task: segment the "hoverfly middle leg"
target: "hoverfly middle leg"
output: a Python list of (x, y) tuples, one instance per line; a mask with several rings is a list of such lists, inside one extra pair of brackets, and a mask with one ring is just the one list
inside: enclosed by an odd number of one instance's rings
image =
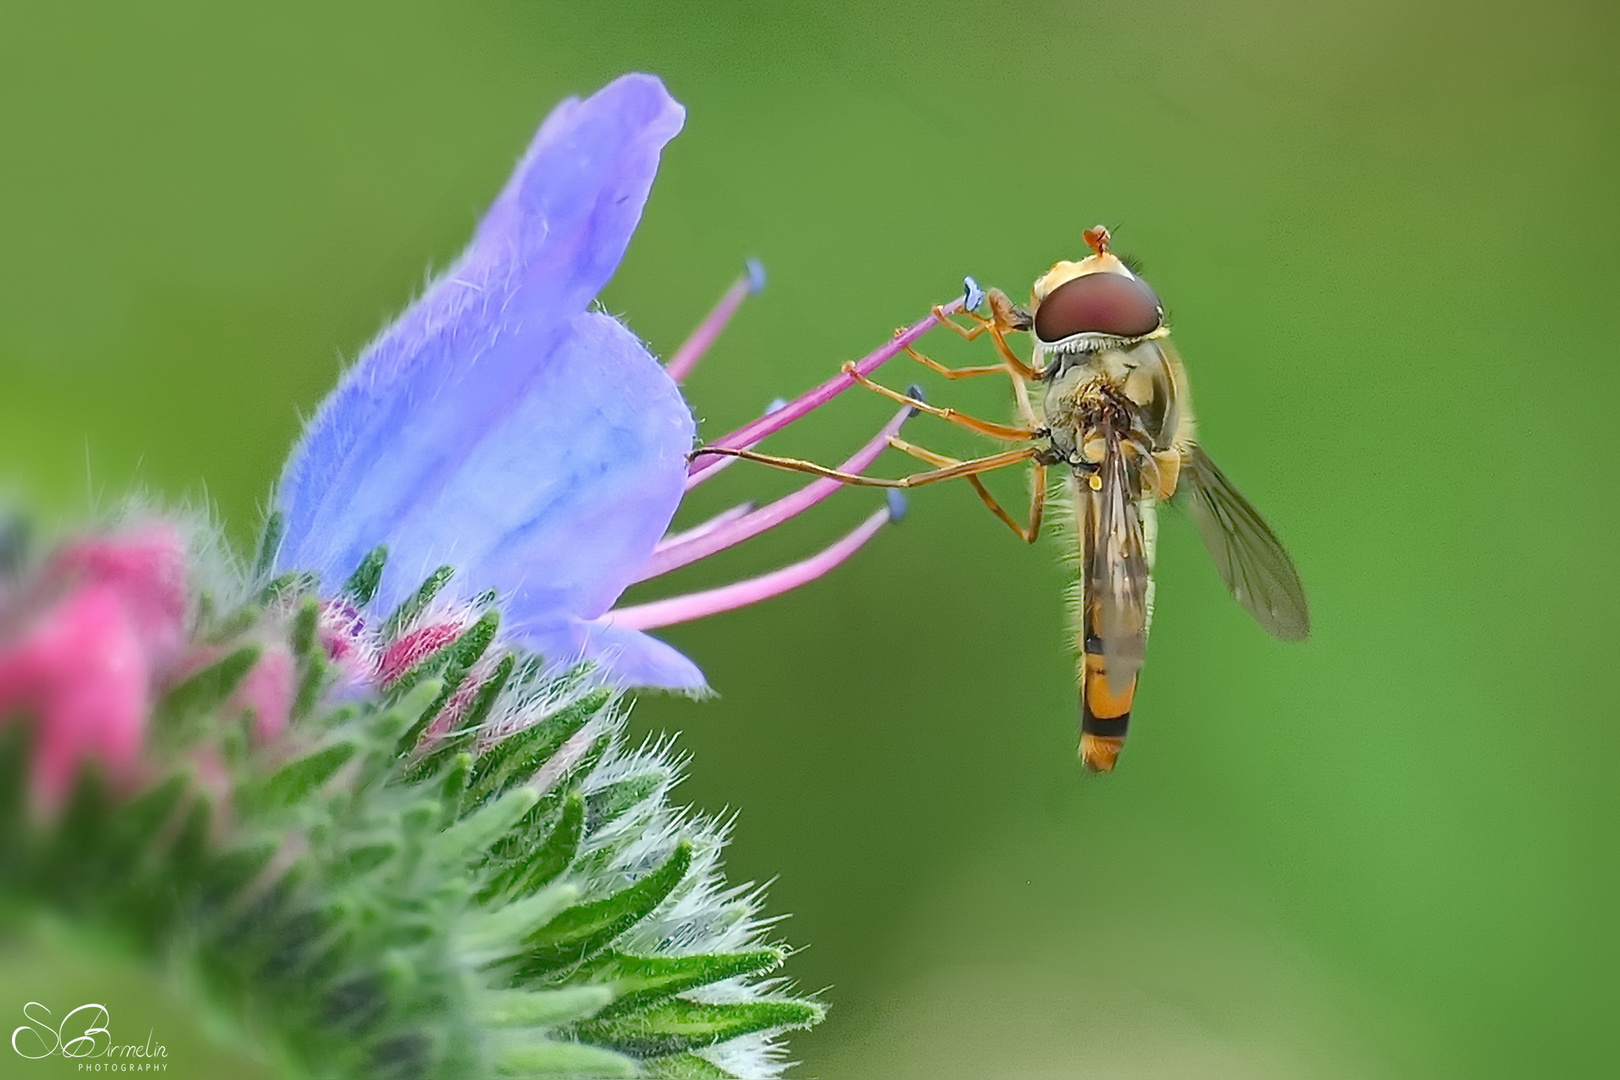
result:
[(1019, 427), (1001, 424), (971, 416), (951, 408), (931, 405), (917, 397), (905, 394), (878, 383), (860, 373), (852, 362), (845, 362), (841, 370), (864, 387), (897, 402), (905, 404), (918, 411), (929, 414), (992, 437), (1009, 441), (1019, 441), (1037, 438), (1041, 433), (1033, 427)]
[(940, 324), (967, 340), (972, 341), (988, 331), (1003, 361), (1011, 371), (1026, 379), (1040, 380), (1040, 372), (1018, 357), (1007, 342), (1007, 334), (1028, 331), (1033, 324), (1032, 316), (1012, 302), (1006, 293), (992, 287), (986, 294), (991, 311), (990, 316), (983, 316), (968, 308), (961, 313), (972, 322), (972, 326), (964, 326), (949, 317), (942, 307), (936, 306), (932, 311)]
[[(1013, 386), (1015, 404), (1023, 421), (1032, 429), (1039, 428), (1039, 421), (1029, 401), (1026, 378), (1023, 370), (1014, 370), (1007, 363), (951, 369), (909, 345), (904, 350), (909, 356), (946, 378), (952, 380), (1001, 373), (1007, 374)], [(1034, 374), (1034, 369), (1029, 367), (1028, 372)], [(913, 397), (921, 396), (912, 392)]]
[[(1047, 485), (1046, 480), (1047, 463), (1041, 456), (1032, 457), (1032, 492), (1027, 526), (1019, 524), (975, 474), (966, 477), (977, 495), (987, 508), (1012, 531), (1027, 543), (1034, 543), (1039, 535), (1042, 524)], [(959, 460), (914, 445), (896, 437), (891, 437), (889, 443), (894, 448), (936, 466), (950, 466), (962, 464)]]

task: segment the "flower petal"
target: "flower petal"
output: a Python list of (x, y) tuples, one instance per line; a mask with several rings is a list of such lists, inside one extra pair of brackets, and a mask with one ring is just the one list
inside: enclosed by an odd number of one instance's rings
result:
[(706, 680), (695, 664), (674, 648), (642, 632), (601, 621), (574, 620), (566, 623), (532, 628), (524, 635), (526, 642), (553, 662), (565, 664), (582, 660), (594, 660), (606, 680), (628, 687), (654, 687), (697, 695), (707, 692)]
[(626, 75), (584, 102), (568, 101), (550, 115), (461, 260), (369, 348), (323, 405), (286, 467), (277, 500), (286, 515), (286, 538), (277, 561), (282, 568), (317, 570), (330, 590), (379, 542), (390, 546), (390, 568), (376, 599), (383, 609), (399, 602), (437, 565), (454, 564), (462, 595), (491, 588), (504, 592), (509, 629), (555, 625), (604, 613), (650, 553), (678, 504), (694, 424), (674, 384), (630, 332), (613, 318), (584, 310), (615, 269), (641, 214), (663, 145), (679, 130), (685, 113), (654, 77)]

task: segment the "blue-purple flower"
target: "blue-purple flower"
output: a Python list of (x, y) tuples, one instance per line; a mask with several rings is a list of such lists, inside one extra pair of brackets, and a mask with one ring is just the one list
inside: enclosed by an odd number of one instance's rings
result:
[[(717, 472), (728, 459), (706, 458), (688, 465), (695, 425), (677, 385), (745, 296), (762, 283), (756, 271), (732, 288), (665, 369), (621, 322), (591, 305), (619, 263), (643, 210), (663, 146), (681, 129), (685, 112), (655, 77), (629, 74), (584, 101), (568, 100), (549, 116), (460, 259), (371, 344), (320, 408), (286, 466), (277, 496), (286, 526), (277, 567), (318, 572), (328, 596), (377, 545), (387, 545), (390, 569), (376, 593), (373, 610), (390, 611), (441, 564), (456, 568), (451, 601), (494, 588), (501, 596), (505, 632), (558, 665), (592, 659), (605, 676), (620, 684), (699, 691), (705, 683), (695, 664), (645, 630), (741, 606), (811, 581), (851, 554), (900, 510), (892, 501), (833, 547), (795, 566), (725, 588), (626, 609), (612, 607), (625, 588), (759, 534), (830, 495), (837, 482), (823, 479), (768, 507), (742, 506), (679, 536), (665, 535), (684, 490)], [(716, 445), (749, 446), (854, 383), (844, 374)], [(861, 362), (870, 371), (934, 323), (932, 316)], [(857, 471), (876, 459), (902, 414), (845, 465)]]

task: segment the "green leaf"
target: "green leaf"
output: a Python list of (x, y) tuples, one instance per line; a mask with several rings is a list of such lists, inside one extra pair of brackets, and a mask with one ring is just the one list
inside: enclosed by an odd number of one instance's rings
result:
[(413, 595), (402, 603), (388, 616), (381, 629), (381, 636), (384, 641), (392, 641), (419, 616), (454, 575), (453, 567), (446, 565), (439, 568), (424, 581)]
[(585, 1041), (604, 1045), (641, 1057), (656, 1057), (698, 1049), (751, 1033), (772, 1030), (810, 1027), (821, 1019), (824, 1009), (812, 1002), (772, 1000), (718, 1004), (708, 1004), (673, 998), (648, 1010), (617, 1019), (582, 1023), (575, 1029), (578, 1037)]
[(632, 885), (606, 898), (569, 909), (525, 940), (529, 950), (522, 958), (517, 974), (520, 979), (532, 979), (579, 961), (600, 949), (648, 915), (664, 901), (685, 876), (691, 864), (692, 846), (683, 839), (665, 863)]
[(716, 953), (676, 956), (637, 956), (614, 953), (590, 966), (587, 983), (608, 985), (614, 991), (614, 1002), (602, 1012), (603, 1018), (620, 1015), (652, 1004), (681, 992), (729, 978), (766, 973), (780, 966), (784, 958), (783, 952), (775, 948), (731, 953)]
[(341, 595), (350, 599), (354, 606), (362, 608), (369, 604), (376, 594), (388, 557), (387, 545), (378, 545), (368, 552), (343, 587)]
[(340, 880), (364, 875), (385, 863), (398, 854), (401, 848), (397, 841), (383, 840), (364, 844), (351, 848), (345, 854), (342, 864), (334, 870)]

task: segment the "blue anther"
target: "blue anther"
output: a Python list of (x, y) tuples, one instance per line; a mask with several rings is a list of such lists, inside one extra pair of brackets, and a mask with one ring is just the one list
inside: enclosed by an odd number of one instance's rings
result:
[(890, 489), (886, 492), (890, 524), (897, 524), (903, 520), (907, 512), (907, 501), (903, 493), (896, 489)]
[[(907, 396), (917, 401), (926, 403), (926, 398), (924, 388), (918, 384), (912, 384), (907, 387), (905, 392)], [(908, 418), (915, 415), (920, 411), (915, 407), (910, 407), (908, 414)]]
[(766, 272), (761, 261), (751, 257), (745, 261), (746, 274), (751, 293), (757, 294), (763, 290), (766, 284)]

